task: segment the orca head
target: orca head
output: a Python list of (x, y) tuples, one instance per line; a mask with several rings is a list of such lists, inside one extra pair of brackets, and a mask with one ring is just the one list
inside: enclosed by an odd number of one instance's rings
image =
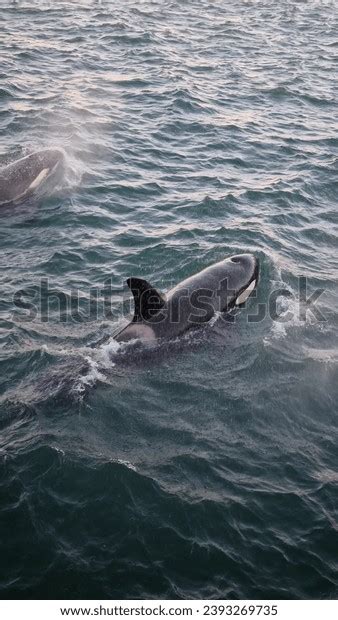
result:
[(224, 262), (224, 279), (221, 283), (221, 295), (225, 292), (223, 310), (226, 311), (235, 307), (242, 307), (255, 288), (257, 284), (259, 276), (259, 261), (254, 255), (248, 254), (239, 254), (228, 258)]
[[(52, 149), (45, 149), (40, 151), (35, 154), (36, 160), (35, 167), (41, 166), (41, 169), (45, 169), (47, 168), (52, 172), (56, 170), (60, 166), (64, 165), (65, 161), (65, 157), (64, 153), (61, 149), (56, 148)], [(34, 161), (34, 153), (32, 159), (32, 164)]]
[(46, 149), (30, 156), (28, 156), (28, 167), (27, 172), (30, 177), (30, 183), (25, 192), (32, 192), (38, 189), (48, 180), (57, 181), (64, 170), (65, 158), (63, 151), (59, 149)]

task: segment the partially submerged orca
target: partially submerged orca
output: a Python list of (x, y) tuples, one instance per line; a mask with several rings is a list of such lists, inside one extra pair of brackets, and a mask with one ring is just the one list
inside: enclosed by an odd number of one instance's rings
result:
[(147, 341), (165, 338), (174, 338), (191, 328), (196, 327), (209, 321), (218, 312), (226, 312), (237, 306), (242, 305), (253, 291), (258, 281), (259, 269), (258, 259), (250, 254), (242, 254), (227, 258), (182, 281), (165, 295), (161, 294), (145, 280), (137, 278), (128, 278), (127, 283), (133, 294), (135, 307), (134, 316), (131, 322), (113, 337), (119, 342), (123, 342), (135, 339)]
[(58, 149), (45, 149), (22, 158), (5, 167), (0, 170), (0, 205), (3, 204), (20, 201), (30, 196), (43, 185), (50, 181), (54, 181), (58, 179), (59, 174), (64, 164), (64, 155), (62, 151)]

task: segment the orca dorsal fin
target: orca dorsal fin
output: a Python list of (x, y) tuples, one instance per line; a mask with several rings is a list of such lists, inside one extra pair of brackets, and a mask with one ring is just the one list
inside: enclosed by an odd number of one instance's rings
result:
[(132, 293), (134, 298), (134, 306), (135, 304), (133, 322), (139, 322), (143, 320), (148, 320), (156, 314), (165, 304), (165, 300), (161, 293), (160, 293), (145, 280), (143, 279), (131, 277), (133, 278), (128, 278), (126, 282)]

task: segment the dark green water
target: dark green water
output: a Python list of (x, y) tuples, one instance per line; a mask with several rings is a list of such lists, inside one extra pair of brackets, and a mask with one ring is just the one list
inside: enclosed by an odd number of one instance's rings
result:
[[(337, 215), (338, 109), (337, 102), (338, 14), (335, 2), (209, 1), (86, 2), (2, 1), (0, 17), (0, 147), (2, 164), (41, 147), (63, 147), (68, 160), (63, 183), (50, 194), (1, 211), (0, 587), (1, 598), (336, 598), (338, 593), (337, 246)], [(237, 252), (254, 252), (262, 261), (258, 294), (230, 325), (218, 319), (199, 333), (149, 350), (119, 349), (112, 336), (123, 320), (124, 280), (131, 275), (144, 277), (163, 290), (212, 263)], [(298, 294), (299, 277), (305, 276), (309, 294), (324, 288), (316, 307), (322, 314), (306, 313)], [(269, 312), (257, 323), (247, 319), (280, 288), (277, 309), (287, 321), (275, 321)], [(38, 313), (47, 296), (42, 284), (48, 278), (50, 290), (65, 291), (67, 306), (51, 301), (48, 322)], [(111, 278), (113, 317), (103, 315), (103, 294), (94, 295)], [(36, 317), (15, 306), (14, 295), (25, 288), (27, 302), (38, 304)], [(70, 313), (70, 292), (80, 293), (80, 312)]]

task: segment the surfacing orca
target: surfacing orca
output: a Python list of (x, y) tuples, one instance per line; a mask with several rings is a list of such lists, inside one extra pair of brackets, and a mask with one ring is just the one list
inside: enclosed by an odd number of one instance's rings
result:
[(161, 294), (145, 280), (137, 278), (128, 278), (127, 283), (133, 294), (135, 307), (133, 320), (113, 337), (119, 342), (123, 342), (135, 339), (146, 341), (167, 338), (175, 338), (187, 330), (208, 322), (218, 312), (227, 312), (236, 306), (242, 305), (253, 291), (258, 281), (259, 269), (259, 263), (257, 258), (250, 254), (242, 254), (227, 258), (182, 281), (165, 295)]
[(0, 170), (0, 205), (8, 203), (21, 201), (33, 194), (37, 190), (41, 188), (47, 182), (57, 180), (65, 160), (63, 152), (58, 149), (45, 149), (22, 158), (1, 169)]

